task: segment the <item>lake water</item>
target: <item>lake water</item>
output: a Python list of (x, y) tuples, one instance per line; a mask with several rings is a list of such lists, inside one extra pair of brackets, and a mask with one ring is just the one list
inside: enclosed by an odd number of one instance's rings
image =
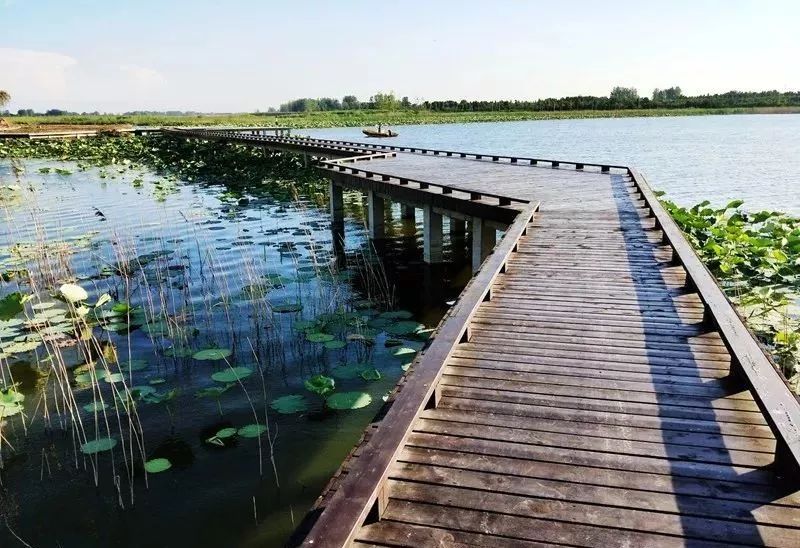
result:
[[(653, 188), (667, 191), (667, 197), (681, 204), (690, 205), (706, 199), (718, 204), (741, 198), (748, 209), (773, 209), (800, 214), (800, 114), (777, 115), (752, 115), (567, 120), (400, 126), (395, 128), (400, 134), (398, 138), (368, 141), (472, 152), (481, 152), (635, 166), (643, 172)], [(296, 131), (318, 137), (365, 141), (359, 127)]]
[[(81, 170), (71, 162), (24, 160), (24, 173), (16, 175), (9, 161), (0, 160), (3, 220), (0, 236), (1, 298), (17, 290), (34, 296), (14, 319), (0, 322), (0, 390), (13, 389), (25, 397), (22, 412), (0, 419), (0, 547), (19, 546), (15, 534), (32, 546), (91, 547), (126, 546), (282, 546), (381, 406), (425, 336), (413, 334), (417, 323), (434, 327), (469, 278), (466, 247), (446, 245), (448, 265), (428, 268), (423, 262), (417, 221), (402, 219), (398, 208), (386, 228), (390, 238), (375, 250), (365, 236), (362, 195), (346, 193), (345, 255), (335, 257), (324, 196), (234, 192), (222, 185), (173, 180), (148, 171), (111, 168)], [(356, 392), (366, 405), (353, 410), (331, 411), (303, 383), (318, 373), (334, 377), (336, 393)], [(106, 293), (112, 299), (94, 311), (80, 312), (52, 296), (68, 280), (87, 290), (89, 306)], [(117, 442), (113, 450), (87, 456), (80, 450), (83, 442), (111, 437)], [(168, 458), (173, 468), (144, 479), (143, 460)], [(303, 408), (282, 415), (270, 403), (284, 395)], [(198, 359), (197, 351), (217, 349), (216, 359)], [(63, 173), (39, 173), (52, 167), (67, 170)], [(258, 438), (259, 425), (270, 429)]]

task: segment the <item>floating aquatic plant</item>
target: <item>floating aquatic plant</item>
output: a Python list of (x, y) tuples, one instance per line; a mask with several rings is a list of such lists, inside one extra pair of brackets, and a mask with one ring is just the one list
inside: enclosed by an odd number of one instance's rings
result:
[(151, 474), (161, 473), (172, 468), (172, 463), (168, 459), (164, 458), (155, 458), (144, 463), (144, 467), (147, 472)]
[(275, 399), (270, 403), (270, 407), (279, 413), (284, 414), (290, 414), (308, 411), (308, 402), (304, 396), (297, 394), (291, 394), (289, 395), (285, 395)]
[(232, 350), (225, 348), (209, 348), (197, 352), (192, 355), (195, 360), (206, 361), (222, 360), (228, 357), (232, 354)]
[(373, 401), (370, 395), (364, 392), (342, 392), (331, 395), (326, 400), (327, 406), (333, 409), (342, 410), (349, 410), (362, 408), (367, 406)]
[(223, 383), (233, 383), (242, 379), (246, 378), (252, 374), (253, 370), (249, 368), (241, 366), (231, 367), (222, 371), (216, 372), (211, 375), (211, 378), (215, 381)]
[(100, 438), (89, 441), (81, 445), (81, 452), (89, 455), (112, 450), (118, 443), (115, 438), (107, 437), (105, 438)]
[(308, 379), (303, 383), (306, 389), (322, 397), (324, 397), (331, 393), (335, 388), (335, 382), (333, 378), (321, 374), (317, 374)]

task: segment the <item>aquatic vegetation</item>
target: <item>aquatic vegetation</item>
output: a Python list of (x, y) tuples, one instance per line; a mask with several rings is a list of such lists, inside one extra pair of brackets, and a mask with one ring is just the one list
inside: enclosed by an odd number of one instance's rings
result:
[(144, 463), (144, 467), (147, 472), (151, 474), (155, 474), (163, 472), (172, 468), (172, 463), (168, 459), (164, 458), (155, 458)]
[[(122, 139), (117, 144), (100, 139), (90, 142), (20, 146), (41, 157), (77, 160), (77, 164), (63, 164), (73, 175), (58, 175), (55, 161), (39, 174), (41, 163), (31, 159), (27, 176), (18, 178), (20, 200), (6, 205), (13, 229), (0, 244), (0, 268), (4, 279), (0, 300), (0, 469), (7, 455), (17, 463), (22, 452), (42, 448), (45, 476), (48, 457), (84, 463), (101, 493), (113, 492), (111, 503), (125, 509), (147, 497), (143, 473), (158, 457), (191, 475), (191, 451), (212, 450), (209, 465), (263, 476), (263, 462), (272, 466), (276, 485), (293, 481), (296, 469), (308, 461), (290, 455), (309, 455), (325, 438), (332, 418), (353, 429), (370, 413), (336, 414), (330, 410), (361, 409), (382, 396), (401, 374), (384, 341), (393, 336), (400, 346), (413, 345), (420, 328), (410, 311), (393, 310), (394, 295), (375, 250), (354, 229), (344, 256), (333, 256), (326, 214), (314, 206), (325, 199), (317, 176), (290, 177), (271, 186), (278, 168), (290, 173), (297, 159), (275, 155), (260, 167), (264, 151), (230, 150), (200, 142), (183, 145), (157, 139)], [(40, 480), (40, 470), (30, 460), (11, 468), (11, 482)], [(164, 197), (174, 203), (153, 208), (159, 186), (171, 189)], [(186, 445), (179, 456), (163, 448), (175, 443)], [(213, 166), (217, 161), (232, 161), (230, 173)], [(406, 335), (391, 335), (387, 329), (399, 323)], [(191, 494), (203, 496), (200, 481)], [(54, 480), (43, 491), (59, 488)], [(156, 151), (137, 150), (145, 143)], [(64, 212), (78, 211), (78, 221)], [(158, 174), (148, 167), (161, 163)]]
[(250, 424), (237, 429), (237, 435), (244, 438), (256, 438), (262, 435), (267, 432), (267, 427), (262, 424)]
[(249, 368), (241, 366), (231, 367), (227, 369), (212, 374), (211, 377), (214, 381), (222, 383), (233, 383), (246, 378), (252, 374), (253, 370)]
[(363, 408), (371, 404), (372, 400), (371, 396), (365, 392), (342, 392), (333, 394), (326, 399), (326, 405), (332, 409), (341, 410), (351, 410)]
[(796, 391), (800, 392), (800, 314), (797, 304), (800, 293), (800, 219), (772, 211), (749, 212), (742, 209), (743, 201), (735, 200), (720, 208), (714, 208), (707, 200), (689, 208), (679, 206), (667, 200), (662, 200), (666, 208), (686, 235), (703, 261), (720, 282), (723, 289), (744, 315), (748, 325), (770, 349), (777, 362)]
[(304, 381), (304, 385), (307, 390), (324, 398), (326, 396), (334, 391), (335, 387), (335, 380), (332, 378), (324, 375), (318, 374)]
[(117, 445), (117, 439), (108, 437), (106, 438), (100, 438), (86, 442), (81, 445), (81, 452), (88, 455), (91, 455), (102, 452), (109, 451)]
[(0, 388), (0, 419), (13, 416), (22, 412), (23, 410), (23, 403), (25, 396), (16, 390), (15, 386), (10, 386), (4, 390)]
[(308, 403), (304, 396), (296, 394), (288, 394), (275, 399), (270, 403), (270, 407), (279, 413), (284, 414), (290, 414), (307, 411), (308, 407)]
[(213, 361), (227, 359), (232, 353), (231, 349), (224, 348), (208, 348), (194, 353), (192, 357), (196, 360), (203, 361)]

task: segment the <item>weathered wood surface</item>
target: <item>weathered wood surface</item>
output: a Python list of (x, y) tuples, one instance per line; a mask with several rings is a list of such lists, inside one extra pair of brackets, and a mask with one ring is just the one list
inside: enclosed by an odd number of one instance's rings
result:
[(800, 483), (796, 469), (800, 407), (715, 283), (635, 170), (622, 174), (574, 163), (568, 166), (474, 157), (402, 151), (371, 163), (369, 169), (390, 177), (417, 179), (467, 192), (500, 194), (540, 205), (537, 214), (508, 232), (442, 325), (430, 348), (418, 358), (384, 418), (371, 426), (369, 438), (359, 446), (317, 506), (304, 546), (669, 546), (800, 545)]

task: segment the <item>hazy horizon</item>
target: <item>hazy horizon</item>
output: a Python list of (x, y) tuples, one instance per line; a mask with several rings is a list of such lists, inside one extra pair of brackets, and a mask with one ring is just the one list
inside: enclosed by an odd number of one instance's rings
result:
[(107, 3), (83, 0), (66, 5), (53, 1), (0, 0), (0, 17), (5, 27), (0, 42), (0, 87), (11, 94), (10, 112), (21, 108), (113, 112), (140, 110), (176, 110), (212, 113), (265, 111), (293, 98), (355, 95), (362, 101), (377, 92), (391, 92), (415, 101), (447, 99), (525, 100), (581, 95), (607, 95), (614, 85), (636, 87), (642, 96), (649, 96), (653, 89), (679, 85), (687, 96), (730, 91), (800, 90), (800, 72), (788, 69), (800, 55), (800, 41), (796, 37), (800, 4), (784, 1), (767, 4), (749, 1), (691, 3), (683, 0), (662, 7), (625, 1), (602, 6), (580, 1), (561, 2), (558, 7), (519, 2), (409, 2), (394, 6), (352, 0), (333, 3), (306, 1), (270, 5), (241, 0), (224, 5), (203, 0), (163, 5), (154, 1)]

